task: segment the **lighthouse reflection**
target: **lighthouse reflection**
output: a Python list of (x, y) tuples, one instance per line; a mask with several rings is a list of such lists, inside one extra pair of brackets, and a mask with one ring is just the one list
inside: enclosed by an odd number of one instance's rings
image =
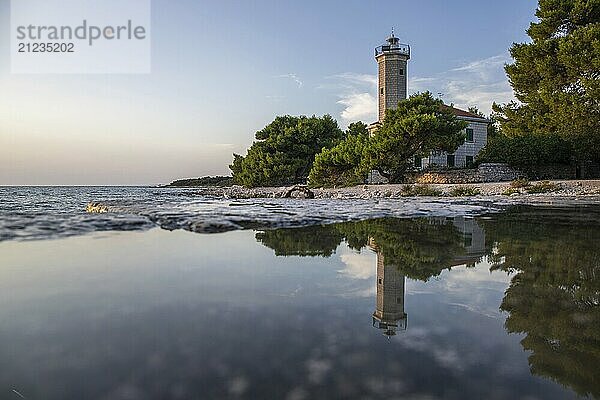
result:
[(338, 224), (334, 225), (257, 232), (256, 239), (262, 244), (273, 249), (278, 256), (316, 256), (329, 257), (333, 255), (340, 244), (344, 241), (350, 249), (358, 251), (369, 249), (376, 254), (376, 261), (372, 267), (376, 273), (376, 305), (371, 317), (373, 326), (389, 338), (396, 335), (407, 328), (407, 316), (405, 304), (406, 278), (425, 281), (440, 275), (443, 271), (459, 265), (473, 266), (486, 252), (486, 243), (484, 231), (474, 219), (460, 217), (452, 218), (441, 217), (408, 220), (390, 219), (381, 219)]
[(390, 263), (386, 264), (384, 254), (378, 248), (374, 241), (370, 241), (369, 245), (377, 254), (376, 297), (376, 308), (372, 316), (372, 323), (374, 327), (382, 331), (384, 335), (388, 337), (395, 336), (398, 330), (406, 330), (407, 324), (407, 315), (404, 308), (405, 300), (405, 283), (406, 279), (405, 275), (401, 273), (398, 267)]

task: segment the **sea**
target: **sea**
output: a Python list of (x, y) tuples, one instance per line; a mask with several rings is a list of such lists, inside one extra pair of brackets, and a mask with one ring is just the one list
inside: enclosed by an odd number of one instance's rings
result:
[(0, 399), (427, 399), (600, 399), (600, 204), (499, 205), (470, 199), (455, 201), (421, 198), (367, 200), (319, 199), (235, 199), (203, 195), (198, 189), (145, 187), (0, 187)]

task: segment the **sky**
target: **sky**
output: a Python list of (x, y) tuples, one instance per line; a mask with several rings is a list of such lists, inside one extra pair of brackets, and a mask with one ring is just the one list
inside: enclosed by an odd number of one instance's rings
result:
[(172, 179), (229, 173), (232, 152), (244, 154), (257, 132), (278, 115), (332, 115), (343, 129), (354, 120), (370, 123), (376, 120), (376, 70), (373, 49), (384, 42), (393, 27), (401, 42), (410, 44), (409, 93), (428, 90), (460, 108), (475, 106), (487, 114), (493, 102), (505, 103), (514, 97), (502, 66), (511, 60), (508, 49), (513, 42), (527, 42), (526, 29), (535, 18), (536, 0), (483, 1), (479, 0), (366, 1), (216, 0), (152, 0), (151, 41), (152, 60), (150, 74), (10, 74), (10, 1), (0, 0), (0, 185), (125, 185), (169, 183)]

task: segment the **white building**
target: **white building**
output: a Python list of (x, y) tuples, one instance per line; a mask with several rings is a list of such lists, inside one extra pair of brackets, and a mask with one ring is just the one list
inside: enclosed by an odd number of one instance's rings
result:
[(415, 161), (415, 168), (420, 169), (435, 166), (464, 168), (472, 165), (476, 156), (487, 143), (487, 130), (489, 121), (481, 116), (462, 110), (448, 106), (453, 112), (458, 119), (466, 121), (468, 125), (464, 132), (466, 138), (464, 143), (460, 145), (454, 153), (450, 154), (443, 152), (432, 154), (428, 157), (421, 159), (417, 158)]

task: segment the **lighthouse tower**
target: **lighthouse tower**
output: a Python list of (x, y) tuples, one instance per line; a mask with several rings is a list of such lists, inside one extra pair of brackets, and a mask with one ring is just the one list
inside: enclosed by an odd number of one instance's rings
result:
[(406, 44), (400, 44), (399, 38), (395, 37), (393, 31), (385, 44), (375, 48), (375, 58), (378, 64), (378, 122), (383, 122), (385, 115), (386, 109), (395, 109), (400, 101), (407, 98), (407, 65), (410, 58), (410, 46)]

